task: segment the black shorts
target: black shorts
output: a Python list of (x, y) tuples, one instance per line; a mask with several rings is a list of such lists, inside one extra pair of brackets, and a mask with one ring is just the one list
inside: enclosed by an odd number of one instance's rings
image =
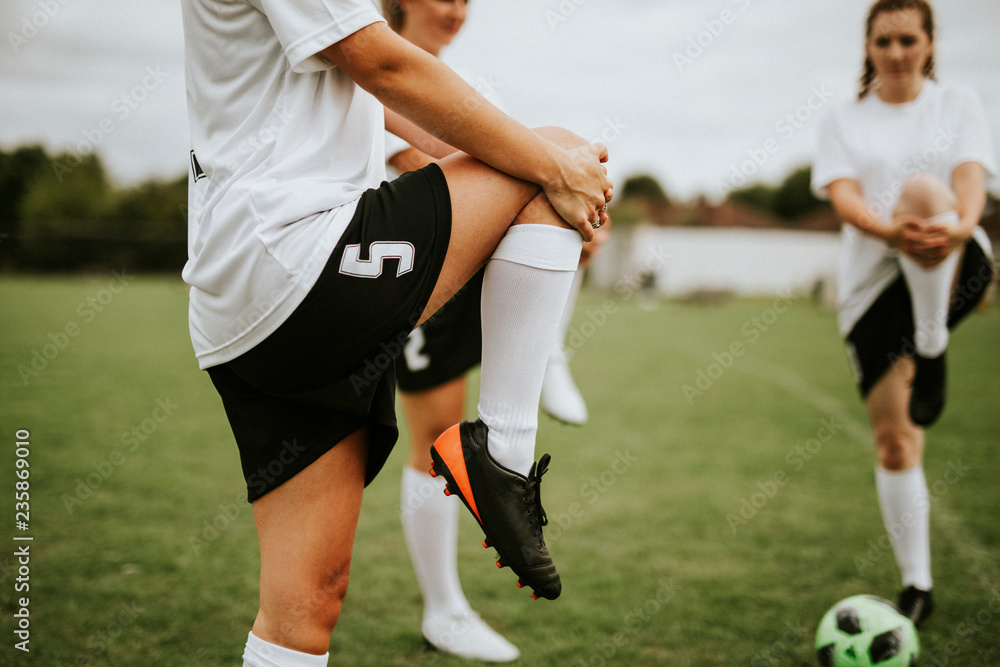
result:
[(372, 481), (385, 462), (398, 436), (394, 406), (395, 360), (431, 296), (447, 252), (451, 227), (451, 205), (447, 183), (438, 165), (431, 165), (364, 193), (352, 219), (312, 290), (287, 320), (263, 342), (236, 359), (207, 370), (221, 396), (238, 445), (250, 503), (285, 482), (359, 428), (369, 427), (366, 485)]
[[(865, 398), (898, 358), (913, 355), (915, 348), (914, 338), (915, 333), (910, 293), (905, 278), (901, 275), (886, 288), (853, 327), (846, 339), (847, 349), (861, 395)], [(950, 306), (947, 326), (951, 330), (970, 313), (983, 299), (994, 277), (993, 261), (974, 238), (966, 243), (955, 292)]]
[(410, 334), (406, 341), (403, 355), (396, 367), (397, 379), (401, 392), (416, 392), (434, 388), (463, 375), (481, 362), (482, 352), (481, 301), (484, 269), (480, 269), (455, 295), (430, 318)]

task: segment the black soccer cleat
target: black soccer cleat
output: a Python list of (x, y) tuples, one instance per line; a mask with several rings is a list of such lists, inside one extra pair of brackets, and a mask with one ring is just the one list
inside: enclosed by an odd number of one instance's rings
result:
[(946, 397), (946, 376), (945, 353), (935, 358), (928, 358), (918, 355), (914, 355), (915, 372), (909, 406), (909, 415), (914, 424), (923, 427), (929, 426), (937, 420), (943, 409)]
[(896, 605), (901, 614), (913, 621), (914, 625), (919, 628), (922, 622), (930, 616), (934, 609), (933, 597), (931, 591), (927, 591), (919, 589), (911, 585), (901, 591)]
[(510, 567), (518, 577), (518, 587), (529, 586), (535, 598), (557, 599), (561, 591), (561, 582), (542, 535), (542, 527), (548, 524), (540, 499), (540, 479), (546, 471), (550, 456), (546, 454), (533, 466), (527, 477), (503, 467), (490, 456), (487, 447), (488, 427), (479, 419), (473, 422), (465, 421), (449, 429), (437, 439), (431, 449), (433, 463), (432, 474), (445, 476), (450, 495), (457, 495), (476, 518), (485, 534), (483, 546), (495, 548), (498, 554), (497, 568)]

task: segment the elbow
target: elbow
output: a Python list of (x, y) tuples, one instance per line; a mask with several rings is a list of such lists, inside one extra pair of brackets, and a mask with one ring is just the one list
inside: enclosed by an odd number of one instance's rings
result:
[(374, 63), (370, 62), (356, 63), (340, 67), (349, 78), (360, 87), (377, 98), (381, 102), (385, 103), (386, 98), (390, 95), (395, 86), (394, 81), (399, 72), (399, 68), (390, 62), (380, 61)]
[(401, 75), (403, 67), (396, 41), (401, 40), (382, 23), (375, 23), (356, 32), (322, 51), (322, 55), (326, 58), (358, 85), (381, 100), (394, 86), (394, 82)]
[(392, 59), (383, 57), (377, 57), (365, 61), (348, 72), (349, 76), (361, 87), (382, 101), (398, 86), (397, 82), (402, 73), (402, 68), (398, 62)]

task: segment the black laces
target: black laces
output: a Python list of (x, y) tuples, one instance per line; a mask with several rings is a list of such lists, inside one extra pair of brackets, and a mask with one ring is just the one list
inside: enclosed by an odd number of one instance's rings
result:
[(533, 503), (535, 514), (540, 518), (540, 526), (543, 527), (547, 525), (547, 516), (541, 504), (540, 487), (541, 478), (547, 471), (548, 464), (550, 460), (550, 455), (546, 453), (542, 455), (538, 462), (533, 465), (528, 477), (528, 483), (527, 487), (529, 503)]

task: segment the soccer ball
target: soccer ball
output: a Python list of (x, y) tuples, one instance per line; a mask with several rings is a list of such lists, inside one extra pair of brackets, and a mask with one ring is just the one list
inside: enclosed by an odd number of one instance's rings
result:
[(892, 603), (884, 599), (868, 595), (859, 595), (844, 599), (836, 604), (824, 615), (817, 630), (815, 644), (820, 665), (826, 667), (912, 667), (919, 656), (919, 641), (915, 627), (911, 620), (900, 614)]

